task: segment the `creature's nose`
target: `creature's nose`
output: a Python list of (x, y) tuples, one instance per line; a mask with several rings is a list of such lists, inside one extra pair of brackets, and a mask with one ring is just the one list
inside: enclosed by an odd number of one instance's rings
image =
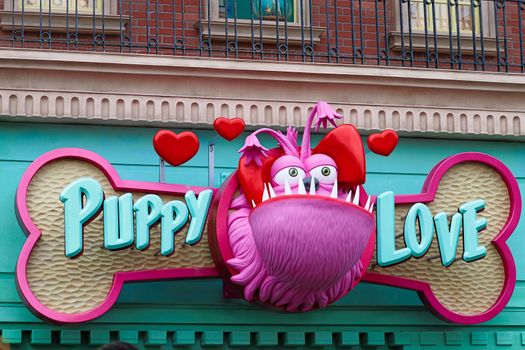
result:
[[(310, 191), (310, 190), (312, 183), (312, 177), (310, 176), (303, 178), (303, 181), (306, 191)], [(315, 190), (317, 191), (319, 188), (319, 180), (315, 178), (314, 177)]]

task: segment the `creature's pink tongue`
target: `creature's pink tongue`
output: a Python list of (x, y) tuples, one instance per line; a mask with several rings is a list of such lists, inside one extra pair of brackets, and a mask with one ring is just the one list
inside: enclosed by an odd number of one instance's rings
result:
[(321, 197), (299, 198), (290, 198), (283, 197), (267, 202), (254, 209), (249, 218), (257, 250), (268, 269), (270, 275), (277, 277), (282, 281), (288, 281), (292, 287), (309, 290), (327, 288), (340, 280), (359, 261), (374, 227), (374, 221), (372, 216), (363, 210), (349, 204)]

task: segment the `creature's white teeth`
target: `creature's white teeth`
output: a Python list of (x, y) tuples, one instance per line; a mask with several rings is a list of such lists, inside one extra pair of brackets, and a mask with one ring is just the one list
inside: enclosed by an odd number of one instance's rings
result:
[(256, 202), (255, 204), (254, 200), (252, 200), (251, 203), (254, 209), (256, 206)]
[(347, 202), (351, 202), (352, 198), (352, 191), (349, 191), (349, 192), (345, 200)]
[(354, 196), (353, 201), (352, 203), (358, 205), (359, 205), (360, 193), (360, 189), (358, 185), (356, 188), (355, 198)]
[(337, 199), (338, 197), (338, 184), (336, 180), (334, 183), (334, 185), (332, 189), (330, 197), (333, 198)]
[(365, 203), (364, 209), (368, 211), (371, 203), (371, 199), (369, 196), (367, 199), (366, 205)]
[(372, 203), (369, 209), (369, 212), (372, 213), (373, 213), (374, 205), (373, 203)]
[(268, 182), (268, 186), (270, 198), (275, 198), (277, 196), (271, 184), (269, 183)]
[(301, 178), (299, 178), (298, 185), (298, 192), (296, 193), (301, 194), (306, 194), (306, 191), (304, 186), (303, 179)]
[(264, 190), (263, 194), (262, 201), (263, 202), (269, 199), (269, 196), (268, 191), (266, 186), (264, 186)]
[(311, 179), (311, 183), (309, 191), (310, 196), (311, 195), (316, 195), (315, 183), (315, 179), (312, 175)]
[(285, 187), (284, 191), (284, 195), (291, 195), (292, 193), (289, 182), (288, 183), (288, 179), (289, 178), (285, 177), (285, 181), (284, 185)]

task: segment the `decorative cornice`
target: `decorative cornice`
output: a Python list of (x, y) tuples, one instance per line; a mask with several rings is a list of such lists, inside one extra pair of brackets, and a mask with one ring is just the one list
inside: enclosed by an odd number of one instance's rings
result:
[[(212, 330), (198, 328), (192, 329), (169, 326), (169, 328), (161, 327), (157, 329), (135, 330), (118, 330), (96, 329), (88, 330), (70, 329), (52, 330), (47, 328), (31, 329), (3, 329), (1, 333), (4, 343), (16, 346), (21, 344), (46, 346), (55, 345), (77, 346), (82, 345), (98, 346), (109, 343), (111, 339), (110, 332), (120, 340), (136, 345), (153, 346), (220, 346), (226, 349), (251, 346), (277, 348), (296, 346), (309, 348), (326, 346), (338, 348), (359, 347), (394, 347), (405, 348), (450, 349), (473, 347), (477, 348), (484, 347), (490, 348), (504, 346), (510, 348), (515, 345), (519, 347), (525, 340), (525, 333), (513, 330), (497, 331), (489, 329), (481, 329), (477, 331), (462, 330), (425, 329), (403, 328), (387, 331), (358, 329), (354, 328), (333, 331), (327, 327), (314, 330), (299, 329), (295, 330), (265, 328), (260, 330), (256, 327), (246, 328), (216, 327)], [(27, 338), (22, 338), (22, 332), (28, 334)]]
[(492, 136), (514, 138), (525, 134), (525, 111), (523, 107), (525, 80), (522, 75), (484, 72), (437, 70), (391, 67), (349, 66), (330, 64), (260, 62), (178, 57), (2, 49), (0, 53), (0, 114), (7, 120), (78, 122), (95, 124), (144, 125), (171, 127), (190, 126), (208, 128), (216, 116), (243, 117), (250, 128), (265, 125), (280, 127), (290, 125), (303, 126), (309, 109), (316, 100), (327, 100), (344, 113), (346, 122), (351, 122), (365, 133), (376, 129), (393, 128), (404, 134), (443, 137), (471, 137)]

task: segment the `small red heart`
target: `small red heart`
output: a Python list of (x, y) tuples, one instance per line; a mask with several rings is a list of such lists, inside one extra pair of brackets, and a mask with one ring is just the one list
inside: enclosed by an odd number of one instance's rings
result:
[(367, 141), (369, 149), (375, 153), (383, 156), (387, 156), (391, 154), (396, 147), (398, 143), (398, 137), (397, 133), (393, 130), (385, 130), (382, 132), (377, 134), (373, 134), (369, 136)]
[(178, 166), (188, 161), (195, 156), (199, 148), (199, 141), (196, 135), (192, 132), (185, 131), (178, 134), (168, 130), (159, 130), (154, 137), (153, 142), (154, 149), (161, 158), (173, 166)]
[(213, 126), (217, 133), (222, 137), (228, 141), (231, 141), (237, 138), (245, 129), (245, 123), (243, 119), (239, 118), (227, 119), (229, 118), (220, 117), (215, 120)]

